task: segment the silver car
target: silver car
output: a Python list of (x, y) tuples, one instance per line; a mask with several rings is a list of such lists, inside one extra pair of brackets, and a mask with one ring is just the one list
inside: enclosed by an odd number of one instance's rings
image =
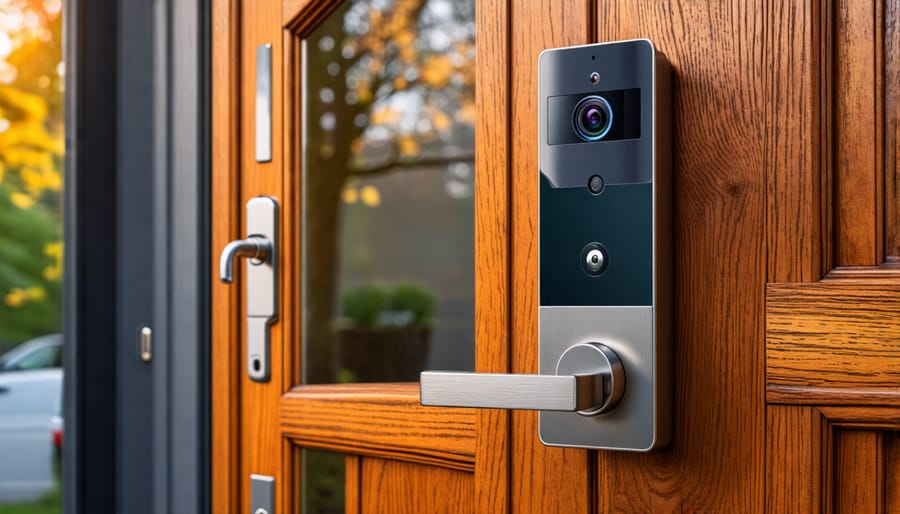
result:
[(58, 418), (61, 402), (63, 373), (56, 356), (61, 355), (61, 343), (58, 335), (42, 337), (23, 344), (0, 357), (0, 504), (4, 503), (36, 500), (54, 488), (53, 460), (54, 456), (54, 432), (61, 424)]

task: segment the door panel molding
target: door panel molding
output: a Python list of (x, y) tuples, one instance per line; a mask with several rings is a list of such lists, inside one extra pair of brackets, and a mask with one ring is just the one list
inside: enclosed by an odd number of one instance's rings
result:
[(789, 392), (799, 396), (794, 400), (802, 400), (803, 394), (811, 394), (815, 402), (852, 404), (878, 402), (900, 403), (900, 326), (900, 280), (866, 284), (845, 284), (838, 279), (827, 282), (771, 284), (767, 287), (766, 322), (766, 367), (767, 399), (775, 401), (767, 392), (780, 386), (777, 396), (780, 400), (790, 399)]
[(896, 440), (900, 422), (900, 412), (896, 409), (793, 406), (769, 405), (767, 419), (770, 486), (767, 492), (766, 506), (768, 512), (890, 512), (890, 507), (897, 501), (890, 484), (897, 484)]
[(298, 386), (282, 396), (280, 412), (281, 431), (294, 445), (356, 455), (386, 458), (472, 472), (475, 466), (475, 409), (428, 408), (420, 406), (418, 384), (389, 384), (351, 384)]

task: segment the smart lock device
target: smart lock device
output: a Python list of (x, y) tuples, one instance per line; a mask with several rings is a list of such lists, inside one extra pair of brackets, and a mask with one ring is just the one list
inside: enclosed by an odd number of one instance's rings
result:
[(644, 39), (545, 50), (539, 60), (539, 199), (538, 208), (539, 232), (539, 375), (517, 375), (423, 371), (419, 385), (423, 405), (492, 407), (540, 410), (540, 440), (549, 445), (620, 450), (647, 451), (669, 443), (672, 421), (672, 280), (670, 134), (670, 71), (665, 56), (648, 40)]
[(643, 39), (547, 50), (540, 56), (539, 101), (540, 162), (539, 185), (539, 310), (540, 373), (558, 375), (562, 356), (576, 344), (600, 345), (619, 359), (622, 377), (604, 380), (604, 396), (619, 400), (598, 416), (553, 412), (540, 412), (540, 435), (545, 444), (645, 451), (668, 443), (672, 416), (671, 287), (672, 283), (670, 133), (670, 72), (666, 59), (649, 40)]

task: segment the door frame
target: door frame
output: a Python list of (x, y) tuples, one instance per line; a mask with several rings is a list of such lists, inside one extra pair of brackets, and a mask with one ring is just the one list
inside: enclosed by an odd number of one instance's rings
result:
[[(65, 422), (63, 510), (68, 513), (111, 512), (148, 513), (209, 513), (209, 370), (209, 278), (207, 274), (209, 165), (208, 161), (209, 5), (178, 0), (149, 3), (136, 0), (73, 0), (65, 2), (66, 136), (64, 207), (64, 416)], [(137, 332), (142, 325), (153, 329), (153, 358), (148, 364), (139, 358)]]

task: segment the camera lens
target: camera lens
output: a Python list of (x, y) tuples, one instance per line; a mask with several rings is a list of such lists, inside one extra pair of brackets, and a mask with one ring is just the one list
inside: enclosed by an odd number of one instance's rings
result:
[(592, 95), (584, 98), (579, 101), (574, 110), (574, 128), (577, 135), (582, 139), (586, 141), (596, 141), (602, 139), (609, 131), (612, 125), (612, 111), (610, 106), (606, 99), (602, 97)]

